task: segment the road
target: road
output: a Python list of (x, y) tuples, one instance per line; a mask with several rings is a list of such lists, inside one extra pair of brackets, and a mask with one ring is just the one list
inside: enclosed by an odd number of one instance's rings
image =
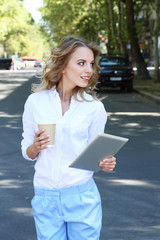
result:
[[(159, 172), (160, 166), (160, 106), (146, 99), (135, 93), (129, 94), (120, 92), (116, 90), (109, 90), (101, 93), (105, 107), (108, 113), (108, 121), (106, 127), (105, 132), (129, 138), (129, 141), (123, 149), (116, 155), (117, 159), (117, 165), (115, 171), (112, 173), (99, 172), (94, 175), (101, 194), (103, 207), (103, 226), (101, 234), (101, 240), (160, 240), (160, 176)], [(33, 194), (32, 179), (34, 171), (32, 162), (28, 162), (22, 158), (20, 150), (20, 145), (22, 129), (21, 117), (25, 100), (30, 93), (30, 87), (33, 82), (38, 81), (35, 77), (35, 71), (20, 71), (16, 72), (8, 71), (0, 71), (0, 129), (1, 133), (0, 148), (0, 186), (1, 190), (0, 213), (0, 240), (36, 240), (36, 236), (30, 203)]]

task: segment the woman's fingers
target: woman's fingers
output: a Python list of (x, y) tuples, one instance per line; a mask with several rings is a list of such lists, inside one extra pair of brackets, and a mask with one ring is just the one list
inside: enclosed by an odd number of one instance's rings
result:
[(104, 158), (101, 162), (100, 160), (99, 166), (100, 165), (102, 170), (105, 171), (113, 171), (114, 167), (115, 169), (116, 162), (116, 158), (114, 157), (109, 157), (105, 159)]
[(41, 129), (43, 130), (38, 130), (35, 134), (35, 138), (37, 138), (46, 131), (44, 130), (46, 129)]
[(47, 148), (47, 144), (50, 140), (49, 136), (48, 134), (44, 134), (45, 130), (40, 130), (36, 132), (34, 140), (34, 145), (37, 149), (39, 151)]

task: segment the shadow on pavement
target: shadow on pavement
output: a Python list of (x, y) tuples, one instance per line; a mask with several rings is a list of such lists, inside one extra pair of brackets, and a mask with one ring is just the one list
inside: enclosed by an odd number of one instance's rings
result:
[(0, 215), (0, 239), (9, 240), (36, 240), (34, 224), (30, 202), (33, 195), (33, 189), (32, 184), (33, 174), (34, 170), (32, 162), (27, 162), (22, 158), (20, 146), (22, 130), (22, 124), (21, 120), (24, 104), (30, 92), (32, 82), (36, 81), (36, 77), (32, 77), (22, 85), (14, 90), (14, 91), (5, 98), (0, 101), (0, 111), (2, 112), (0, 120), (1, 141), (0, 144), (0, 182), (1, 192)]

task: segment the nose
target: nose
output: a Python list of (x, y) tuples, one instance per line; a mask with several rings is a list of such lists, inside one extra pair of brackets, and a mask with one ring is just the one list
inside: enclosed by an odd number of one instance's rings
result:
[(87, 64), (85, 70), (86, 73), (92, 73), (93, 71), (91, 64)]

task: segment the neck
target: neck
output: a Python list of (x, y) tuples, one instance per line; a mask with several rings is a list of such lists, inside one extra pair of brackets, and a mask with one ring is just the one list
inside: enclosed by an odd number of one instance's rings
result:
[(61, 81), (58, 85), (57, 87), (57, 91), (59, 94), (61, 101), (66, 102), (70, 101), (68, 102), (70, 102), (72, 95), (72, 91), (74, 90), (71, 89)]

